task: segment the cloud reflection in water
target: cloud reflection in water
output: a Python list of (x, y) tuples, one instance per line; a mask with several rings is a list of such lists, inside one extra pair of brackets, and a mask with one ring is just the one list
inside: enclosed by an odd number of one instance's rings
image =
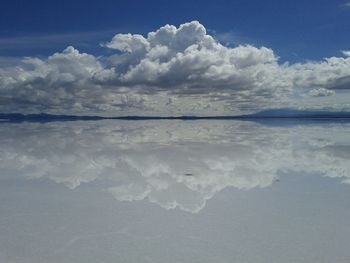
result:
[(196, 213), (205, 207), (206, 201), (225, 188), (232, 187), (246, 190), (258, 187), (266, 187), (283, 178), (283, 174), (309, 174), (335, 178), (339, 178), (343, 183), (350, 183), (350, 142), (348, 138), (350, 124), (320, 122), (312, 124), (275, 127), (252, 122), (228, 121), (102, 121), (98, 122), (83, 122), (0, 124), (0, 168), (2, 177), (18, 178), (45, 178), (74, 189), (85, 183), (100, 183), (102, 189), (112, 194), (114, 198), (120, 201), (128, 201), (147, 200), (167, 209), (178, 208), (185, 211)]

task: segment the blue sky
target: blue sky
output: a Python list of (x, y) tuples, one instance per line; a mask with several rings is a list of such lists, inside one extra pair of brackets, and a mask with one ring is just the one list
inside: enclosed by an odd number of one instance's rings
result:
[(46, 55), (61, 49), (69, 45), (73, 45), (83, 51), (103, 54), (104, 50), (99, 48), (98, 43), (109, 40), (114, 34), (123, 32), (146, 33), (168, 23), (177, 25), (194, 20), (200, 21), (206, 28), (232, 44), (247, 43), (259, 46), (263, 45), (272, 48), (282, 60), (297, 61), (308, 59), (314, 60), (339, 54), (339, 51), (348, 49), (350, 45), (350, 6), (346, 6), (347, 0), (311, 0), (307, 1), (289, 0), (280, 1), (274, 0), (261, 1), (257, 0), (247, 1), (243, 0), (189, 1), (185, 0), (173, 1), (162, 0), (154, 1), (120, 1), (116, 0), (96, 1), (88, 1), (76, 0), (72, 1), (34, 0), (30, 1), (20, 0), (9, 1), (4, 0), (1, 5), (0, 14), (0, 52), (2, 56)]
[(41, 112), (56, 114), (144, 115), (231, 115), (252, 113), (268, 109), (289, 108), (304, 110), (350, 111), (350, 4), (349, 0), (273, 1), (225, 1), (100, 1), (17, 1), (3, 1), (0, 11), (0, 112), (36, 113)]

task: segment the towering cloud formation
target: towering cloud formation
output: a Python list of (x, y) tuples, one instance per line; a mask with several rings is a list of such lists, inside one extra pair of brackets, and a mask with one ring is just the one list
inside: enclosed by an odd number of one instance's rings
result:
[[(167, 25), (145, 36), (134, 34), (117, 34), (104, 47), (115, 50), (115, 54), (108, 57), (100, 58), (80, 52), (72, 47), (68, 47), (61, 53), (57, 53), (45, 59), (25, 58), (19, 66), (10, 67), (3, 66), (0, 70), (0, 111), (68, 113), (117, 115), (126, 114), (160, 114), (164, 115), (175, 114), (239, 114), (274, 107), (312, 107), (323, 104), (319, 101), (312, 106), (309, 100), (336, 95), (336, 90), (346, 90), (350, 88), (350, 57), (347, 51), (343, 52), (344, 57), (332, 57), (320, 62), (310, 62), (291, 65), (278, 63), (278, 58), (271, 49), (264, 47), (257, 48), (249, 45), (233, 47), (227, 47), (222, 45), (206, 32), (205, 27), (196, 21), (178, 26)], [(349, 107), (339, 104), (329, 106), (335, 109)]]

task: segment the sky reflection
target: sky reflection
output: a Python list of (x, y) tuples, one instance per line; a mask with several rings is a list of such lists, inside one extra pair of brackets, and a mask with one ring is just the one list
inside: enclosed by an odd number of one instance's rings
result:
[(118, 201), (134, 201), (147, 200), (166, 209), (178, 209), (189, 212), (196, 213), (202, 210), (208, 201), (225, 188), (245, 189), (264, 188), (283, 181), (285, 175), (316, 175), (322, 177), (339, 178), (335, 182), (350, 183), (350, 142), (349, 138), (350, 124), (320, 122), (307, 125), (302, 123), (286, 127), (273, 127), (252, 122), (234, 121), (103, 121), (99, 122), (84, 122), (0, 124), (0, 161), (1, 179), (46, 179), (62, 184), (71, 189), (75, 189), (85, 184), (95, 185), (96, 189), (108, 192)]
[(350, 257), (348, 246), (350, 239), (349, 171), (350, 143), (349, 136), (350, 124), (325, 122), (275, 123), (257, 123), (245, 121), (116, 121), (32, 123), (1, 123), (0, 129), (0, 262), (23, 263), (116, 263), (152, 262), (183, 263), (241, 262), (248, 263), (274, 262), (323, 263), (333, 262), (347, 263)]

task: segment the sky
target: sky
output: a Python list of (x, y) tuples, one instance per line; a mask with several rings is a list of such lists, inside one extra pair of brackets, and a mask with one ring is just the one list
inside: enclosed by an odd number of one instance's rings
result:
[(254, 112), (272, 108), (322, 109), (331, 111), (350, 110), (348, 91), (350, 87), (350, 39), (348, 35), (350, 28), (350, 1), (315, 0), (307, 1), (223, 1), (103, 1), (103, 3), (90, 1), (3, 1), (0, 11), (0, 112), (80, 114), (119, 115), (231, 115)]

